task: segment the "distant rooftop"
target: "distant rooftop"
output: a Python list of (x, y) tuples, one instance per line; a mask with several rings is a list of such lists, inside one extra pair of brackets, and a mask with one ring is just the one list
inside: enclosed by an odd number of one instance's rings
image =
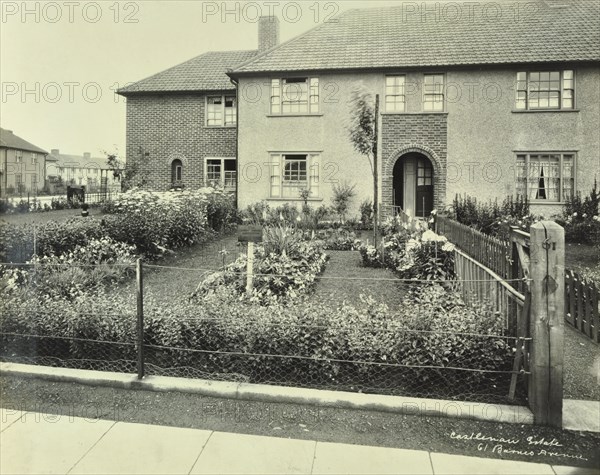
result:
[(0, 148), (4, 148), (20, 150), (34, 152), (43, 154), (47, 154), (48, 152), (37, 146), (16, 135), (10, 130), (0, 128)]

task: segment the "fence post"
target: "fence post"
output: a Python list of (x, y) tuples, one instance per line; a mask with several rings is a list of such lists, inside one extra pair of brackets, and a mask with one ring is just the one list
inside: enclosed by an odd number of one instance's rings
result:
[(137, 297), (137, 373), (138, 379), (142, 379), (144, 376), (144, 321), (143, 304), (143, 269), (142, 260), (138, 258), (136, 265), (136, 275)]
[(254, 256), (254, 242), (249, 240), (247, 251), (247, 262), (246, 285), (246, 290), (248, 294), (252, 293), (253, 289), (253, 278)]
[(530, 231), (531, 323), (531, 374), (529, 388), (529, 401), (536, 424), (541, 424), (562, 427), (564, 311), (564, 258), (565, 254), (564, 229), (554, 222), (544, 221), (532, 225)]

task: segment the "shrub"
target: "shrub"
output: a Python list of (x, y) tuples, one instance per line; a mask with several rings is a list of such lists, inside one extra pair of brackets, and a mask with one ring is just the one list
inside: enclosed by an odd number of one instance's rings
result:
[(333, 189), (333, 199), (332, 197), (333, 208), (340, 218), (341, 222), (344, 223), (346, 215), (348, 211), (352, 198), (356, 195), (355, 188), (356, 185), (351, 185), (347, 182), (343, 182), (339, 184), (334, 184)]
[(172, 192), (160, 193), (136, 190), (125, 192), (111, 206), (115, 213), (104, 218), (105, 229), (108, 236), (116, 240), (136, 246), (138, 252), (151, 259), (159, 257), (169, 250), (194, 244), (204, 240), (216, 231), (224, 231), (236, 222), (236, 214), (231, 197), (221, 190), (213, 188), (206, 188), (196, 191)]
[(362, 241), (358, 239), (355, 233), (340, 228), (324, 234), (328, 234), (324, 243), (323, 248), (326, 250), (337, 250), (344, 251), (357, 250), (362, 246)]
[(596, 179), (594, 185), (589, 194), (582, 199), (580, 193), (572, 195), (566, 201), (562, 216), (557, 217), (556, 221), (565, 228), (565, 239), (567, 242), (580, 243), (588, 243), (592, 244), (600, 241), (600, 218), (599, 214), (600, 196), (598, 192)]
[[(231, 289), (220, 288), (205, 296), (199, 304), (192, 302), (160, 303), (148, 296), (145, 308), (145, 342), (162, 348), (147, 348), (147, 362), (166, 368), (193, 368), (209, 376), (216, 374), (254, 382), (268, 381), (302, 385), (323, 385), (348, 388), (373, 387), (392, 383), (397, 388), (437, 391), (444, 395), (453, 387), (457, 395), (468, 385), (490, 376), (476, 372), (436, 369), (444, 366), (506, 371), (511, 369), (512, 351), (505, 339), (479, 335), (501, 334), (501, 319), (486, 307), (475, 308), (465, 305), (459, 296), (434, 285), (417, 291), (395, 313), (367, 298), (356, 306), (346, 305), (336, 308), (309, 302), (298, 305), (275, 303), (265, 306), (238, 297)], [(4, 333), (40, 334), (126, 343), (134, 342), (135, 304), (101, 292), (95, 296), (83, 295), (70, 302), (55, 298), (21, 300), (15, 295), (0, 302), (2, 325)], [(105, 361), (112, 359), (134, 360), (133, 346), (114, 346), (119, 352), (107, 355), (105, 346), (95, 343), (57, 340), (55, 345), (31, 345), (30, 350), (24, 342), (5, 335), (2, 339), (3, 354), (22, 355), (29, 350), (35, 356), (94, 359)]]
[(535, 217), (530, 214), (530, 207), (527, 198), (510, 196), (506, 197), (500, 206), (497, 201), (482, 203), (467, 195), (464, 196), (456, 195), (451, 210), (451, 215), (458, 222), (474, 228), (484, 233), (496, 236), (504, 234), (510, 225), (517, 226), (527, 231), (532, 223), (540, 219)]
[(77, 246), (73, 249), (60, 255), (50, 254), (34, 258), (26, 264), (34, 265), (23, 269), (4, 268), (0, 270), (7, 288), (14, 288), (19, 285), (42, 296), (57, 297), (72, 299), (81, 295), (85, 292), (96, 291), (109, 284), (120, 282), (133, 273), (135, 261), (134, 248), (123, 243), (117, 242), (109, 238), (92, 239), (83, 246)]
[(8, 224), (0, 224), (0, 257), (3, 262), (18, 262), (22, 263), (34, 257), (34, 245), (36, 255), (40, 256), (49, 255), (59, 255), (71, 251), (77, 246), (85, 245), (91, 239), (101, 238), (104, 234), (101, 222), (93, 218), (82, 219), (77, 216), (61, 222), (49, 221), (43, 224), (24, 224), (20, 225)]
[(360, 205), (359, 209), (360, 211), (360, 221), (363, 227), (368, 227), (372, 226), (373, 222), (373, 216), (374, 212), (372, 200), (366, 198)]

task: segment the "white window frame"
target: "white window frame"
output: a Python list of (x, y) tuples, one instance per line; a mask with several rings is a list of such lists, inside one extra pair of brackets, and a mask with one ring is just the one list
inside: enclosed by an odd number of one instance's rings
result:
[[(517, 80), (515, 90), (515, 110), (537, 111), (560, 110), (575, 110), (576, 104), (576, 75), (574, 69), (556, 70), (549, 70), (521, 71), (517, 72)], [(538, 106), (532, 105), (531, 93), (542, 93), (540, 92), (556, 93), (557, 106), (550, 106), (550, 102), (545, 106), (539, 106), (540, 99), (537, 100)], [(558, 74), (558, 79), (553, 80), (550, 78), (537, 81), (531, 77), (537, 74)], [(549, 83), (558, 82), (558, 87), (551, 89), (550, 83), (546, 88), (542, 88), (542, 84)]]
[[(405, 112), (406, 104), (406, 92), (405, 88), (406, 80), (406, 75), (403, 74), (385, 75), (385, 91), (384, 95), (385, 105), (385, 112), (392, 112), (401, 113)], [(393, 98), (395, 100), (389, 100)]]
[[(320, 91), (319, 78), (312, 76), (289, 76), (291, 77), (275, 78), (271, 78), (270, 107), (270, 113), (273, 115), (305, 115), (318, 114), (320, 110)], [(302, 84), (306, 84), (306, 92), (291, 84)]]
[[(524, 152), (518, 151), (515, 155), (516, 166), (515, 183), (515, 195), (520, 196), (525, 195), (530, 202), (538, 204), (545, 203), (555, 204), (560, 203), (564, 203), (566, 199), (565, 192), (570, 190), (572, 195), (577, 192), (577, 153), (572, 151), (532, 151)], [(539, 198), (539, 183), (541, 179), (558, 179), (558, 199), (543, 198)], [(558, 156), (558, 167), (553, 167), (547, 166), (544, 171), (544, 164), (550, 163), (550, 157)], [(541, 165), (535, 167), (541, 171), (537, 172), (532, 166), (532, 163), (541, 163)], [(554, 189), (547, 186), (543, 188), (545, 194), (549, 190)], [(557, 170), (551, 170), (558, 168), (558, 177), (551, 175)], [(572, 186), (565, 186), (568, 179)], [(546, 162), (542, 161), (543, 157), (547, 157)], [(566, 165), (570, 159), (570, 166)], [(535, 161), (531, 162), (533, 156)]]
[[(234, 127), (237, 123), (237, 99), (235, 93), (230, 94), (221, 94), (207, 95), (205, 103), (206, 116), (205, 123), (206, 127)], [(210, 111), (211, 99), (219, 99), (221, 103), (214, 111)], [(227, 102), (232, 100), (233, 104), (232, 108), (226, 106)], [(215, 115), (212, 118), (211, 115)]]
[[(270, 168), (269, 197), (273, 199), (294, 200), (301, 200), (300, 193), (301, 189), (308, 189), (310, 192), (309, 199), (320, 199), (320, 174), (321, 152), (272, 152), (270, 155)], [(305, 170), (306, 180), (293, 180), (286, 177), (286, 163), (293, 163), (299, 160), (296, 156), (305, 156), (306, 163)]]
[[(432, 113), (445, 111), (445, 103), (446, 99), (445, 95), (446, 75), (443, 73), (428, 73), (423, 75), (423, 94), (422, 98), (423, 106), (423, 112), (428, 112)], [(427, 77), (442, 77), (441, 88), (434, 87), (440, 83), (434, 81), (433, 84), (434, 88), (433, 91), (428, 90)], [(427, 98), (432, 96), (441, 96), (442, 100), (440, 101), (428, 101)], [(441, 106), (429, 108), (427, 107), (431, 104), (441, 104)]]
[(33, 151), (31, 155), (31, 160), (32, 164), (37, 164), (37, 153), (33, 153)]
[(23, 156), (23, 152), (20, 150), (15, 150), (15, 162), (18, 163), (22, 163)]
[[(236, 157), (206, 157), (204, 163), (204, 184), (209, 185), (217, 181), (219, 186), (223, 187), (227, 191), (235, 191), (237, 182), (237, 171), (225, 170), (225, 161), (231, 161), (236, 162)], [(219, 161), (219, 179), (209, 178), (209, 161)]]

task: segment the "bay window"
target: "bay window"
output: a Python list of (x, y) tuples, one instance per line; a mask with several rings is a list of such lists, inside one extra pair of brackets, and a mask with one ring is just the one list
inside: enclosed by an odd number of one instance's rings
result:
[(530, 201), (563, 202), (575, 192), (575, 153), (560, 153), (523, 153), (517, 154), (516, 192), (519, 197), (526, 198)]

